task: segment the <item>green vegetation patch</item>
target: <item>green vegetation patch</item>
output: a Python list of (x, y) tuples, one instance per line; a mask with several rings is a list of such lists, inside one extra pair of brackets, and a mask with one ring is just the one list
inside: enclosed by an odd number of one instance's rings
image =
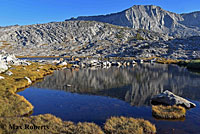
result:
[(142, 119), (138, 119), (122, 117), (112, 117), (106, 121), (104, 128), (106, 133), (109, 134), (147, 134), (152, 133), (150, 134), (156, 133), (156, 127), (153, 125), (148, 121)]
[(189, 62), (187, 66), (188, 69), (200, 69), (200, 60), (193, 60)]
[(157, 118), (168, 119), (178, 119), (184, 117), (185, 117), (186, 113), (186, 109), (184, 107), (173, 105), (175, 106), (170, 106), (156, 105), (157, 106), (152, 106), (152, 112), (153, 116)]

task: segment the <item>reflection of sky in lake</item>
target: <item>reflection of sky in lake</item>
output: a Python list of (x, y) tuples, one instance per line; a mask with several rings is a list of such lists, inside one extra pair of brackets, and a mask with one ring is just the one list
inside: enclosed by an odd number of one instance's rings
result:
[[(190, 73), (185, 69), (174, 66), (159, 65), (159, 66), (144, 65), (139, 67), (119, 69), (114, 68), (109, 70), (104, 69), (91, 71), (86, 69), (78, 71), (65, 70), (61, 71), (57, 71), (51, 76), (47, 76), (43, 82), (37, 83), (32, 87), (28, 88), (18, 94), (25, 96), (34, 106), (34, 110), (33, 115), (50, 113), (65, 120), (70, 120), (75, 122), (84, 121), (94, 122), (102, 126), (106, 119), (112, 116), (124, 116), (147, 119), (156, 124), (158, 133), (172, 133), (172, 128), (175, 128), (175, 134), (181, 134), (200, 133), (200, 101), (199, 103), (200, 89), (196, 87), (199, 85), (200, 76), (195, 74)], [(165, 121), (155, 120), (152, 116), (151, 109), (147, 104), (152, 95), (159, 93), (169, 87), (177, 94), (196, 101), (197, 107), (187, 111), (187, 115), (185, 121)], [(67, 83), (71, 85), (71, 87), (66, 87)], [(102, 81), (105, 77), (106, 81)], [(78, 92), (76, 93), (69, 93), (71, 92)], [(106, 89), (102, 89), (103, 86)]]
[(34, 88), (29, 88), (24, 91), (18, 94), (21, 94), (27, 98), (34, 106), (34, 111), (33, 115), (48, 113), (51, 113), (65, 120), (80, 121), (93, 121), (101, 123), (103, 123), (108, 117), (113, 116), (124, 115), (129, 116), (133, 116), (133, 112), (135, 117), (142, 117), (145, 111), (146, 114), (144, 115), (151, 116), (147, 114), (150, 113), (149, 109), (146, 107), (141, 107), (143, 108), (137, 107), (133, 108), (130, 104), (120, 100), (107, 97), (98, 96), (90, 95), (83, 95), (56, 90), (46, 90)]

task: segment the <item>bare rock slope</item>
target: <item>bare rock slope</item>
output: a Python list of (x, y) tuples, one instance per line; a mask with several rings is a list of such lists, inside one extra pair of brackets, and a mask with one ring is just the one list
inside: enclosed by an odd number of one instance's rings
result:
[[(12, 53), (18, 56), (20, 55), (25, 56), (97, 56), (134, 57), (138, 58), (145, 57), (161, 57), (177, 59), (193, 59), (200, 58), (200, 32), (199, 30), (200, 26), (199, 22), (200, 18), (199, 12), (196, 12), (188, 14), (177, 14), (166, 11), (156, 6), (133, 6), (133, 7), (122, 12), (103, 16), (89, 17), (79, 17), (75, 19), (62, 22), (53, 22), (44, 24), (40, 24), (21, 26), (18, 25), (5, 27), (0, 27), (0, 50), (4, 50), (7, 52)], [(185, 37), (183, 38), (175, 38), (175, 36)]]
[(92, 21), (67, 21), (62, 22), (58, 22), (42, 24), (31, 25), (23, 26), (18, 26), (0, 27), (0, 48), (5, 50), (9, 52), (15, 53), (17, 55), (97, 55), (97, 51), (102, 51), (106, 53), (102, 55), (108, 55), (113, 51), (111, 50), (107, 51), (109, 52), (103, 51), (107, 48), (114, 48), (114, 46), (117, 48), (121, 47), (121, 44), (125, 44), (134, 39), (153, 40), (168, 40), (168, 36), (154, 32), (149, 31), (145, 30), (135, 30), (130, 28), (126, 28), (104, 23)]

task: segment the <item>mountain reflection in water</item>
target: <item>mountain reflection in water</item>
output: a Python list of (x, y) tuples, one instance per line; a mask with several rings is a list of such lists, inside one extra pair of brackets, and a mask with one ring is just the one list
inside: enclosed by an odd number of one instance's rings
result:
[(117, 98), (125, 101), (135, 106), (149, 105), (151, 101), (149, 101), (152, 96), (160, 93), (167, 89), (180, 96), (193, 100), (200, 101), (200, 75), (189, 72), (187, 69), (173, 65), (153, 64), (141, 64), (134, 67), (120, 68), (114, 67), (107, 69), (99, 69), (95, 70), (87, 69), (81, 69), (77, 71), (73, 71), (69, 69), (67, 69), (60, 71), (55, 71), (53, 75), (45, 77), (44, 81), (35, 84), (34, 87), (38, 88), (49, 89), (55, 89), (62, 90), (70, 92), (74, 92), (82, 94), (88, 94), (104, 96), (108, 96), (113, 98)]
[[(151, 122), (156, 125), (157, 130), (157, 134), (199, 134), (200, 132), (200, 82), (200, 75), (189, 72), (184, 68), (173, 65), (151, 64), (141, 64), (134, 67), (118, 68), (114, 67), (107, 69), (100, 69), (96, 70), (86, 69), (82, 69), (75, 71), (68, 69), (57, 71), (52, 75), (45, 77), (44, 81), (37, 83), (23, 91), (22, 91), (17, 94), (24, 96), (34, 106), (33, 115), (44, 114), (49, 113), (61, 118), (63, 120), (72, 121), (76, 123), (79, 122), (94, 122), (102, 127), (106, 120), (112, 116), (122, 116), (138, 118), (142, 118)], [(170, 90), (176, 94), (192, 100), (198, 107), (187, 110), (186, 118), (182, 120), (171, 121), (167, 120), (158, 120), (152, 117), (151, 107), (149, 105), (150, 101), (149, 101), (152, 96), (160, 93), (166, 89)]]

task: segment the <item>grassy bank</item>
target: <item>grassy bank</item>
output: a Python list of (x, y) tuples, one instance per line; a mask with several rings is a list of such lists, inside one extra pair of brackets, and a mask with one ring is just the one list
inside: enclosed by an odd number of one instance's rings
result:
[(138, 119), (121, 117), (113, 117), (107, 120), (103, 129), (93, 123), (87, 123), (87, 122), (75, 124), (75, 123), (68, 121), (62, 121), (61, 119), (49, 114), (46, 114), (42, 115), (27, 117), (22, 117), (4, 118), (0, 118), (0, 133), (3, 134), (15, 133), (16, 134), (46, 134), (44, 133), (53, 134), (152, 134), (156, 133), (156, 129), (154, 125), (153, 125), (149, 122), (142, 119)]
[(183, 60), (180, 60), (168, 59), (162, 58), (157, 58), (156, 61), (157, 63), (164, 64), (177, 64)]
[[(21, 116), (27, 114), (33, 110), (33, 107), (24, 97), (17, 94), (15, 93), (19, 90), (23, 88), (25, 88), (31, 85), (31, 83), (39, 79), (41, 79), (45, 76), (50, 74), (54, 72), (52, 71), (59, 68), (59, 67), (52, 65), (42, 65), (35, 63), (30, 64), (32, 65), (24, 66), (11, 66), (8, 71), (6, 72), (1, 74), (0, 75), (0, 76), (4, 78), (0, 80), (0, 104), (1, 102), (0, 109), (0, 116), (8, 116), (6, 117), (13, 116)], [(11, 72), (13, 74), (9, 76), (7, 72)]]
[(156, 127), (153, 125), (148, 121), (142, 119), (138, 119), (122, 117), (113, 117), (109, 119), (106, 122), (104, 127), (106, 134), (152, 134), (156, 133)]
[(82, 123), (74, 124), (73, 122), (67, 121), (63, 121), (60, 119), (54, 116), (49, 114), (44, 114), (46, 115), (42, 115), (27, 117), (20, 117), (4, 118), (0, 118), (0, 125), (1, 125), (0, 129), (0, 133), (3, 134), (15, 134), (46, 134), (71, 134), (103, 134), (103, 132), (100, 127), (99, 127), (93, 123)]
[(166, 119), (177, 119), (185, 117), (186, 113), (186, 109), (184, 107), (173, 105), (175, 106), (169, 106), (155, 105), (157, 106), (152, 106), (152, 115), (157, 118)]

